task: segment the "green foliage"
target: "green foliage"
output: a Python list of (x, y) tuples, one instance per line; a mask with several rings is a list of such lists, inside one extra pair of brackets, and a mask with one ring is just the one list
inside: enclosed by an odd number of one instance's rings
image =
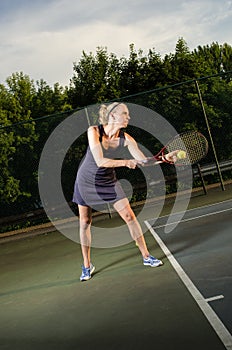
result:
[[(30, 192), (25, 189), (21, 185), (24, 181), (27, 170), (31, 168), (30, 160), (33, 156), (33, 144), (36, 140), (35, 128), (34, 123), (31, 122), (30, 109), (31, 96), (33, 91), (32, 84), (27, 76), (24, 77), (21, 73), (19, 74), (13, 74), (12, 77), (7, 79), (8, 88), (0, 85), (0, 96), (1, 106), (0, 113), (1, 125), (5, 127), (0, 134), (1, 146), (2, 151), (0, 163), (1, 165), (1, 178), (0, 183), (1, 203), (11, 203), (16, 201), (21, 196), (29, 196)], [(9, 126), (14, 123), (18, 125), (12, 129)], [(23, 120), (23, 124), (19, 123)]]
[[(73, 75), (70, 81), (70, 86), (64, 88), (57, 83), (52, 88), (43, 79), (35, 82), (21, 72), (8, 77), (5, 85), (0, 85), (0, 145), (1, 149), (0, 164), (1, 171), (0, 178), (0, 203), (2, 215), (9, 215), (17, 212), (35, 208), (40, 202), (37, 185), (37, 171), (40, 154), (47, 139), (56, 126), (74, 110), (88, 105), (121, 99), (132, 103), (136, 103), (152, 109), (159, 113), (169, 121), (179, 132), (192, 129), (197, 129), (208, 135), (201, 105), (194, 81), (198, 80), (204, 103), (204, 107), (208, 117), (218, 154), (220, 160), (232, 158), (232, 125), (231, 121), (232, 105), (232, 84), (231, 73), (224, 74), (232, 70), (232, 47), (225, 43), (221, 45), (214, 42), (210, 45), (199, 46), (191, 52), (184, 38), (179, 38), (176, 44), (175, 52), (161, 57), (154, 48), (148, 50), (147, 55), (142, 49), (136, 50), (134, 44), (129, 45), (129, 56), (118, 58), (115, 54), (107, 52), (107, 48), (98, 47), (95, 53), (87, 53), (83, 51), (81, 58), (73, 67)], [(66, 156), (62, 171), (63, 186), (66, 198), (70, 201), (72, 194), (72, 187), (78, 165), (85, 152), (87, 143), (86, 135), (82, 135), (72, 146)], [(146, 138), (136, 130), (136, 137), (140, 143), (144, 142), (146, 147), (151, 150), (161, 147), (148, 134)], [(211, 149), (207, 160), (214, 161)], [(143, 198), (143, 194), (138, 192), (133, 198)], [(166, 191), (172, 191), (175, 185), (170, 185)]]
[[(15, 201), (20, 193), (19, 188), (19, 181), (15, 180), (11, 175), (9, 166), (11, 162), (16, 151), (16, 147), (14, 145), (14, 133), (12, 132), (7, 133), (5, 130), (4, 132), (0, 133), (0, 147), (1, 151), (0, 164), (1, 173), (0, 182), (0, 195), (1, 201), (9, 203)], [(0, 124), (5, 126), (8, 122), (7, 116), (5, 111), (0, 110)]]
[(100, 102), (109, 99), (120, 97), (121, 94), (120, 89), (120, 78), (122, 62), (112, 53), (108, 55), (106, 48), (98, 48), (95, 56), (93, 53), (87, 54), (84, 51), (78, 64), (74, 63), (74, 75), (71, 81), (71, 85), (68, 94), (71, 103), (74, 109), (78, 106), (85, 106), (94, 103)]
[(37, 125), (35, 121), (35, 116), (39, 117), (44, 115), (47, 112), (52, 112), (67, 108), (67, 100), (62, 88), (55, 84), (54, 91), (49, 87), (43, 81), (35, 86), (28, 76), (21, 73), (14, 73), (6, 79), (6, 85), (0, 85), (0, 144), (1, 150), (0, 165), (1, 169), (0, 180), (0, 202), (1, 210), (5, 216), (19, 207), (23, 210), (33, 208), (34, 204), (38, 201), (37, 174), (38, 162), (44, 142), (44, 137), (48, 137), (50, 130), (48, 121), (46, 127), (42, 130)]

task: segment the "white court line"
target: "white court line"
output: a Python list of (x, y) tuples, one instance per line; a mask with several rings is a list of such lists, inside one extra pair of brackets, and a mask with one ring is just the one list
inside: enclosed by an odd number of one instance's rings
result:
[[(155, 226), (156, 230), (158, 228), (164, 227), (178, 223), (180, 223), (190, 221), (201, 218), (213, 215), (222, 213), (228, 211), (232, 210), (232, 208), (227, 208), (229, 209), (226, 209), (210, 213), (204, 214), (190, 218), (185, 219), (175, 222), (171, 222), (167, 224), (166, 223), (158, 226)], [(177, 214), (179, 213), (174, 213)]]
[(216, 296), (208, 298), (205, 299), (206, 302), (209, 302), (221, 299), (225, 298), (224, 297), (223, 295), (220, 295)]
[(208, 304), (205, 299), (196, 287), (177, 261), (159, 236), (154, 230), (152, 226), (150, 225), (148, 221), (144, 221), (144, 222), (159, 245), (169, 260), (171, 264), (176, 271), (180, 278), (187, 288), (190, 293), (193, 297), (215, 331), (221, 340), (227, 350), (232, 350), (232, 336), (212, 308)]
[[(196, 207), (189, 209), (187, 209), (188, 212), (193, 211), (197, 211), (195, 210), (206, 208), (208, 209), (209, 207), (213, 207), (218, 205), (225, 204), (229, 202), (231, 202), (231, 206), (232, 204), (232, 199), (226, 199), (228, 200), (224, 200), (219, 202), (208, 204), (202, 206)], [(177, 213), (182, 213), (187, 211), (185, 210), (183, 211)], [(168, 216), (170, 215), (166, 215), (162, 217)]]

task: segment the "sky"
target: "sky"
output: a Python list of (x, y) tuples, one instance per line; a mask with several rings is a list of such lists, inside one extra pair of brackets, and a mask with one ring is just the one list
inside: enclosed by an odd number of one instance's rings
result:
[(175, 52), (175, 47), (179, 38), (183, 38), (191, 51), (200, 46), (209, 45), (216, 41), (220, 44), (226, 43), (232, 46), (232, 0), (84, 0), (0, 0), (0, 84), (5, 84), (6, 78), (17, 72), (22, 72), (34, 81), (42, 79), (51, 86), (58, 82), (61, 86), (69, 86), (70, 80), (73, 76), (74, 63), (78, 63), (83, 53), (95, 53), (98, 47), (105, 47), (108, 53), (114, 53), (119, 58), (123, 56), (128, 57), (130, 44), (134, 44), (136, 50), (142, 49), (146, 56), (149, 49), (153, 49), (162, 56)]

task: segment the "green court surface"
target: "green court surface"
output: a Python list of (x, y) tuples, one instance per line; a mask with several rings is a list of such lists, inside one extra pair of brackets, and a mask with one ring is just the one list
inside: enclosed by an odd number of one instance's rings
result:
[[(145, 349), (149, 347), (166, 350), (173, 349), (183, 350), (208, 349), (215, 350), (232, 349), (228, 333), (224, 338), (219, 336), (173, 266), (171, 261), (157, 242), (152, 233), (147, 229), (145, 236), (149, 249), (153, 255), (163, 260), (164, 265), (157, 268), (144, 267), (138, 249), (133, 242), (113, 248), (92, 248), (92, 260), (96, 267), (95, 273), (90, 281), (79, 282), (81, 259), (80, 246), (58, 232), (31, 236), (9, 241), (1, 239), (0, 271), (1, 275), (0, 303), (1, 307), (0, 314), (0, 349), (18, 350), (45, 349), (84, 349), (88, 350), (97, 349)], [(180, 224), (167, 239), (162, 232), (158, 233), (175, 258), (181, 265), (201, 293), (208, 291), (211, 297), (215, 287), (216, 296), (223, 292), (223, 298), (210, 304), (228, 331), (232, 331), (231, 318), (228, 307), (231, 311), (231, 265), (229, 257), (231, 253), (231, 212), (222, 208), (220, 212)], [(206, 207), (214, 203), (229, 201), (232, 197), (232, 185), (227, 185), (225, 192), (218, 187), (209, 190), (207, 195), (197, 192), (193, 194), (189, 208)], [(222, 254), (224, 241), (226, 266), (217, 263), (218, 269), (211, 271), (212, 263), (211, 251), (219, 260), (218, 254)], [(152, 219), (154, 209), (152, 205), (147, 209), (146, 218)], [(163, 215), (168, 213), (172, 204), (171, 198), (166, 204)], [(107, 225), (114, 225), (118, 218), (114, 217), (107, 220)], [(223, 234), (223, 241), (218, 245), (216, 240), (220, 238), (220, 230)], [(205, 250), (207, 250), (207, 259), (201, 264)], [(214, 227), (214, 232), (211, 237), (209, 227)], [(207, 232), (207, 236), (201, 236), (202, 231)], [(216, 222), (222, 223), (217, 227)]]

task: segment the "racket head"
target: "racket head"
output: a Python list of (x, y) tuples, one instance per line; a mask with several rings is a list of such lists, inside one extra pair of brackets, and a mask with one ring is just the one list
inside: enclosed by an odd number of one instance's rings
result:
[(201, 160), (207, 155), (208, 151), (208, 141), (204, 135), (197, 131), (193, 130), (194, 131), (188, 131), (177, 135), (166, 145), (165, 149), (168, 153), (177, 150), (182, 150), (186, 152), (186, 158), (179, 159), (175, 162), (175, 166), (176, 165), (182, 166), (191, 164), (192, 165), (197, 163)]

